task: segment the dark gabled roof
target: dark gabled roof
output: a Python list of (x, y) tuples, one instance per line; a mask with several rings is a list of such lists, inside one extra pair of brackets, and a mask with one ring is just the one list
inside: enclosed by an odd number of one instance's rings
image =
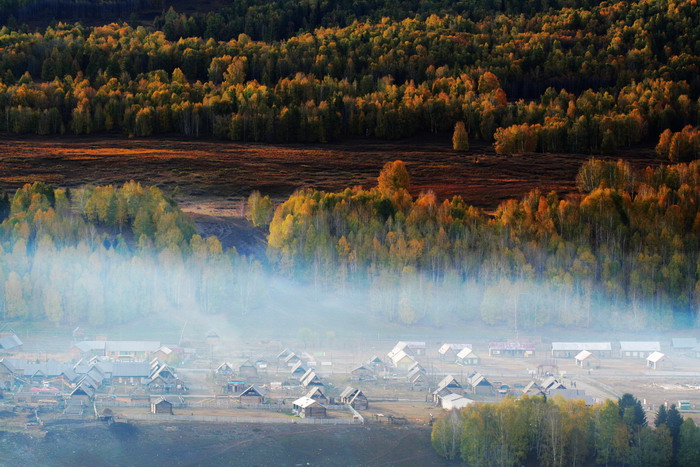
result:
[(370, 368), (364, 365), (360, 365), (356, 367), (350, 372), (362, 371), (371, 372), (369, 373), (374, 373), (374, 371)]
[(28, 377), (40, 376), (47, 377), (59, 376), (66, 370), (70, 368), (70, 364), (62, 363), (55, 360), (47, 360), (49, 361), (38, 363), (28, 363), (23, 370), (23, 376)]
[[(153, 380), (159, 377), (163, 379), (171, 379), (176, 378), (175, 372), (168, 364), (164, 364), (158, 368), (154, 370), (152, 368), (150, 378)], [(170, 376), (167, 375), (169, 372)]]
[(240, 394), (239, 397), (242, 396), (258, 396), (263, 397), (267, 394), (264, 390), (260, 388), (256, 385), (251, 385)]
[(223, 362), (217, 367), (216, 372), (219, 372), (227, 370), (233, 371), (233, 369), (232, 365), (228, 362)]
[(81, 380), (78, 384), (73, 390), (70, 394), (71, 396), (78, 395), (85, 395), (91, 398), (93, 398), (95, 394), (95, 388), (85, 381)]
[(157, 406), (158, 405), (166, 404), (172, 406), (173, 404), (173, 403), (169, 401), (164, 397), (162, 395), (159, 399), (151, 403)]

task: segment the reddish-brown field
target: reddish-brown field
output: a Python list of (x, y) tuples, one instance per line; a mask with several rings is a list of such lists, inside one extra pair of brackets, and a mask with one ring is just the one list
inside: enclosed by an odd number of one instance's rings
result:
[[(24, 183), (40, 180), (63, 186), (77, 186), (85, 183), (102, 184), (118, 184), (131, 179), (159, 186), (167, 191), (179, 190), (178, 197), (185, 209), (195, 213), (240, 216), (240, 201), (255, 188), (279, 201), (301, 186), (334, 191), (357, 185), (368, 187), (374, 185), (379, 171), (385, 162), (401, 158), (407, 163), (412, 177), (412, 191), (416, 194), (432, 189), (440, 198), (460, 195), (469, 203), (490, 210), (507, 198), (519, 198), (537, 186), (544, 191), (555, 190), (562, 193), (575, 191), (575, 175), (579, 167), (590, 156), (571, 154), (529, 154), (510, 156), (497, 156), (489, 145), (475, 144), (469, 154), (458, 154), (451, 150), (448, 138), (432, 139), (418, 138), (396, 142), (356, 141), (324, 145), (291, 145), (245, 144), (214, 141), (190, 141), (175, 139), (129, 139), (117, 137), (87, 138), (0, 138), (0, 189), (14, 189)], [(657, 164), (649, 147), (623, 151), (618, 155), (638, 167)]]

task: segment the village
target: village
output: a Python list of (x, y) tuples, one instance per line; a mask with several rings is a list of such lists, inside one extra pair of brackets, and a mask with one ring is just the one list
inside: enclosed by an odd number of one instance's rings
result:
[(67, 424), (129, 422), (294, 423), (336, 425), (386, 424), (401, 425), (411, 424), (430, 425), (445, 410), (460, 409), (479, 402), (493, 402), (505, 397), (540, 396), (582, 400), (587, 406), (630, 392), (639, 398), (651, 414), (662, 404), (674, 404), (687, 416), (698, 419), (700, 415), (700, 343), (693, 337), (670, 338), (664, 341), (542, 342), (521, 340), (497, 342), (376, 341), (352, 348), (311, 348), (300, 342), (254, 341), (242, 347), (222, 338), (212, 330), (190, 347), (153, 341), (112, 340), (103, 335), (88, 339), (77, 329), (67, 348), (48, 352), (39, 349), (40, 345), (26, 346), (21, 335), (6, 327), (0, 333), (0, 413), (5, 424), (23, 430), (38, 430)]

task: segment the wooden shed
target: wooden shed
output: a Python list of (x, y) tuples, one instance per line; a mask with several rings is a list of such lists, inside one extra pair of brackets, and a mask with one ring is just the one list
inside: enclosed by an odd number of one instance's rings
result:
[(166, 414), (173, 415), (173, 404), (164, 398), (162, 396), (156, 400), (151, 402), (151, 414)]
[(600, 368), (600, 359), (595, 354), (587, 350), (583, 350), (574, 357), (576, 365), (582, 368)]
[(656, 370), (671, 370), (674, 366), (672, 361), (663, 353), (659, 352), (655, 352), (648, 356), (646, 360), (648, 368)]

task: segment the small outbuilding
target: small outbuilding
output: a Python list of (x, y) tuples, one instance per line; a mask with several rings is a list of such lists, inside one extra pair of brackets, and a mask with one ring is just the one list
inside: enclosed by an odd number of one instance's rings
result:
[(648, 368), (656, 370), (669, 370), (673, 369), (673, 362), (663, 353), (659, 352), (655, 352), (648, 356), (646, 360)]
[(151, 402), (151, 414), (164, 414), (173, 415), (173, 404), (164, 398), (162, 396), (156, 400)]
[(600, 359), (595, 355), (591, 351), (583, 350), (574, 357), (576, 365), (582, 368), (600, 368)]
[(480, 359), (474, 352), (471, 347), (465, 347), (458, 352), (456, 356), (456, 363), (467, 366), (474, 366), (479, 365)]

